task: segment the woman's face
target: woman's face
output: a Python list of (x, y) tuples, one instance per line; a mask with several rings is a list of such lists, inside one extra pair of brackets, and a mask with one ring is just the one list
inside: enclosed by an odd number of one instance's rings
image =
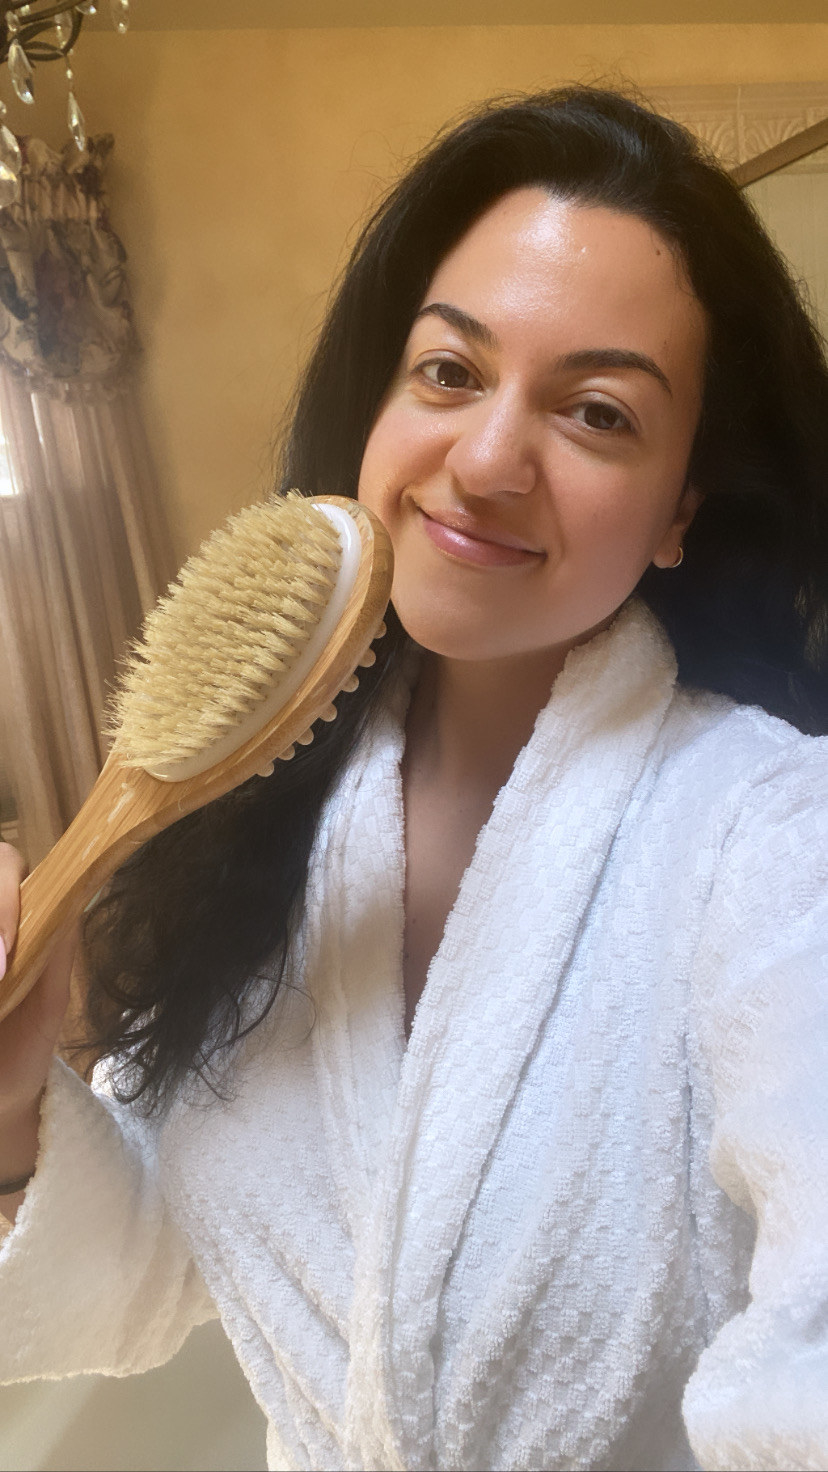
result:
[(446, 657), (479, 660), (566, 649), (606, 623), (635, 587), (649, 563), (672, 564), (700, 497), (687, 484), (688, 459), (700, 411), (706, 330), (705, 315), (668, 243), (637, 217), (556, 199), (539, 187), (514, 190), (489, 209), (441, 263), (427, 291), (399, 367), (370, 435), (361, 468), (359, 499), (378, 514), (391, 535), (396, 557), (393, 599), (404, 627), (424, 647)]

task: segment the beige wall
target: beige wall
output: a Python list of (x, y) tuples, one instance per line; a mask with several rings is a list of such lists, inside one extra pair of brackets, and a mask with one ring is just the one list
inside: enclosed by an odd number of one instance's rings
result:
[[(442, 122), (474, 100), (496, 92), (606, 76), (630, 78), (644, 89), (687, 84), (825, 80), (828, 58), (828, 25), (662, 26), (451, 27), (432, 29), (145, 32), (84, 35), (76, 57), (77, 93), (91, 130), (114, 132), (117, 144), (109, 181), (112, 217), (129, 251), (137, 319), (145, 347), (145, 408), (178, 551), (182, 556), (230, 510), (253, 498), (270, 480), (270, 448), (296, 372), (322, 311), (325, 295), (358, 217), (411, 151), (423, 145)], [(16, 110), (12, 125), (62, 143), (66, 83), (58, 66), (39, 70), (38, 107)]]

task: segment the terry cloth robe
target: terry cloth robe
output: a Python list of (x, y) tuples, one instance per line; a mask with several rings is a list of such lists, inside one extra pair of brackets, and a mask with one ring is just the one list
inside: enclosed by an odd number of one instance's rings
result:
[(226, 1102), (194, 1088), (153, 1125), (55, 1066), (45, 1103), (41, 1163), (0, 1255), (0, 1379), (143, 1370), (171, 1355), (193, 1324), (218, 1311), (268, 1419), (270, 1467), (316, 1469), (824, 1468), (828, 1463), (828, 975), (828, 744), (726, 699), (676, 689), (674, 655), (659, 625), (633, 601), (606, 631), (572, 653), (476, 844), (405, 1046), (401, 972), (404, 860), (400, 766), (404, 694), (388, 698), (326, 804), (315, 843), (303, 923), (292, 947), (291, 983), (267, 1020), (236, 1050)]

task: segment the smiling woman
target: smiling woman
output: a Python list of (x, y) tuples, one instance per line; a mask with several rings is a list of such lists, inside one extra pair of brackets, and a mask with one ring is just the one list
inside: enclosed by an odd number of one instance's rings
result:
[[(571, 648), (603, 627), (638, 584), (649, 563), (673, 564), (701, 495), (687, 481), (687, 465), (701, 409), (706, 334), (705, 315), (681, 264), (647, 224), (635, 217), (559, 199), (538, 187), (510, 192), (488, 210), (438, 267), (406, 343), (399, 371), (370, 433), (360, 471), (359, 497), (378, 513), (391, 533), (396, 555), (394, 604), (408, 633), (426, 648), (444, 655), (477, 660), (535, 656), (539, 707)], [(468, 568), (505, 569), (499, 579), (459, 577), (458, 560)]]
[[(338, 715), (291, 763), (177, 824), (131, 857), (86, 920), (92, 1020), (107, 1062), (94, 1093), (49, 1059), (67, 982), (65, 953), (0, 1030), (0, 1180), (34, 1176), (0, 1259), (4, 1377), (141, 1369), (171, 1355), (192, 1326), (219, 1310), (268, 1420), (272, 1468), (821, 1468), (828, 1457), (826, 946), (828, 920), (828, 376), (818, 337), (784, 267), (740, 193), (683, 130), (615, 93), (574, 89), (488, 106), (437, 141), (398, 184), (363, 231), (298, 394), (282, 486), (359, 497), (385, 520), (397, 556), (388, 638)], [(18, 894), (15, 855), (0, 849), (0, 932), (13, 939)]]

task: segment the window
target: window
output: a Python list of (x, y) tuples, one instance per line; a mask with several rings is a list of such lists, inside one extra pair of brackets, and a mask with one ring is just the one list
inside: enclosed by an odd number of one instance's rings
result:
[(12, 479), (11, 468), (9, 459), (7, 442), (1, 428), (0, 431), (0, 498), (15, 497), (19, 492)]

